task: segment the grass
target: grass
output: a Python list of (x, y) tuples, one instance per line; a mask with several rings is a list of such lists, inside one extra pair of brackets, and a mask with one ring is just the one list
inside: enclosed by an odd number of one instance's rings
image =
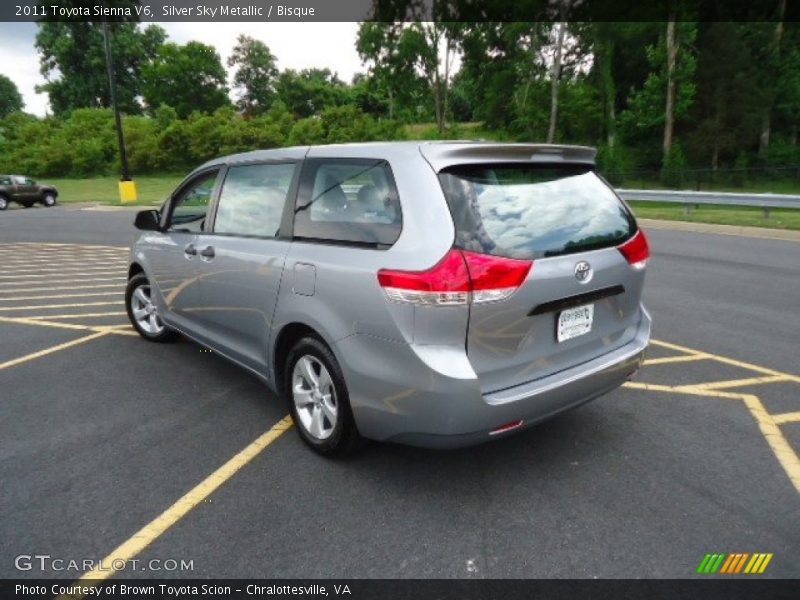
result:
[(693, 205), (689, 214), (685, 214), (684, 204), (660, 202), (634, 201), (629, 202), (637, 217), (643, 218), (741, 226), (750, 226), (770, 228), (800, 230), (800, 210), (780, 208), (770, 209), (770, 217), (765, 217), (762, 209), (758, 207), (738, 207), (714, 205)]
[[(706, 191), (740, 193), (761, 193), (794, 194), (800, 193), (800, 179), (772, 179), (767, 181), (752, 181), (740, 186), (736, 186), (720, 182), (710, 185), (706, 182), (702, 183), (698, 191)], [(626, 179), (623, 184), (617, 187), (627, 189), (671, 189), (657, 181), (637, 179)], [(680, 189), (693, 191), (697, 189), (695, 183), (688, 178)]]
[[(43, 182), (53, 185), (59, 190), (59, 201), (63, 203), (80, 202), (96, 202), (112, 205), (122, 205), (119, 198), (118, 183), (119, 179), (115, 177), (98, 177), (85, 179), (59, 178), (46, 178)], [(138, 195), (137, 205), (152, 205), (159, 204), (165, 200), (186, 174), (163, 174), (134, 177)]]

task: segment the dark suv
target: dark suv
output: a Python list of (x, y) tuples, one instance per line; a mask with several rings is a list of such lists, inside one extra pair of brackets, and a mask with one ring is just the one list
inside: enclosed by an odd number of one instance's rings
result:
[(56, 204), (58, 193), (55, 187), (44, 184), (38, 184), (33, 179), (19, 175), (0, 175), (0, 211), (7, 209), (10, 202), (16, 202), (26, 208), (32, 207), (37, 201), (50, 208)]

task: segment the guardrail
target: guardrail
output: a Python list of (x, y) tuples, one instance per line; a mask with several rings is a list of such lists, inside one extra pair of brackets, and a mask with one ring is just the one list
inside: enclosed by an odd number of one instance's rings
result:
[(800, 195), (775, 194), (771, 193), (737, 193), (655, 190), (617, 189), (618, 193), (626, 200), (631, 200), (671, 202), (684, 204), (685, 213), (689, 213), (693, 205), (706, 204), (744, 206), (761, 207), (764, 211), (765, 216), (769, 216), (769, 209), (774, 208), (791, 208), (800, 209)]

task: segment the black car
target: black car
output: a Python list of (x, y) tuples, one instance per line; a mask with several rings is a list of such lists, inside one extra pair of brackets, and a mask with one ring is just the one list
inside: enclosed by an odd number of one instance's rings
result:
[(57, 200), (58, 192), (55, 187), (44, 184), (37, 184), (33, 179), (19, 175), (0, 175), (0, 211), (5, 210), (11, 202), (15, 202), (28, 209), (38, 202), (47, 207), (55, 206)]

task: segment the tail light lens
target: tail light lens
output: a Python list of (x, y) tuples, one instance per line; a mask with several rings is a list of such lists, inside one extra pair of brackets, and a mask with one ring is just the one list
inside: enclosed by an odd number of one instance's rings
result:
[(383, 269), (378, 272), (378, 280), (390, 300), (419, 304), (444, 306), (504, 300), (513, 294), (525, 280), (534, 262), (481, 254), (452, 248), (436, 265), (425, 271), (403, 271)]
[(635, 235), (629, 240), (617, 248), (623, 255), (632, 267), (636, 269), (642, 269), (646, 266), (650, 253), (648, 241), (643, 230), (639, 229)]

